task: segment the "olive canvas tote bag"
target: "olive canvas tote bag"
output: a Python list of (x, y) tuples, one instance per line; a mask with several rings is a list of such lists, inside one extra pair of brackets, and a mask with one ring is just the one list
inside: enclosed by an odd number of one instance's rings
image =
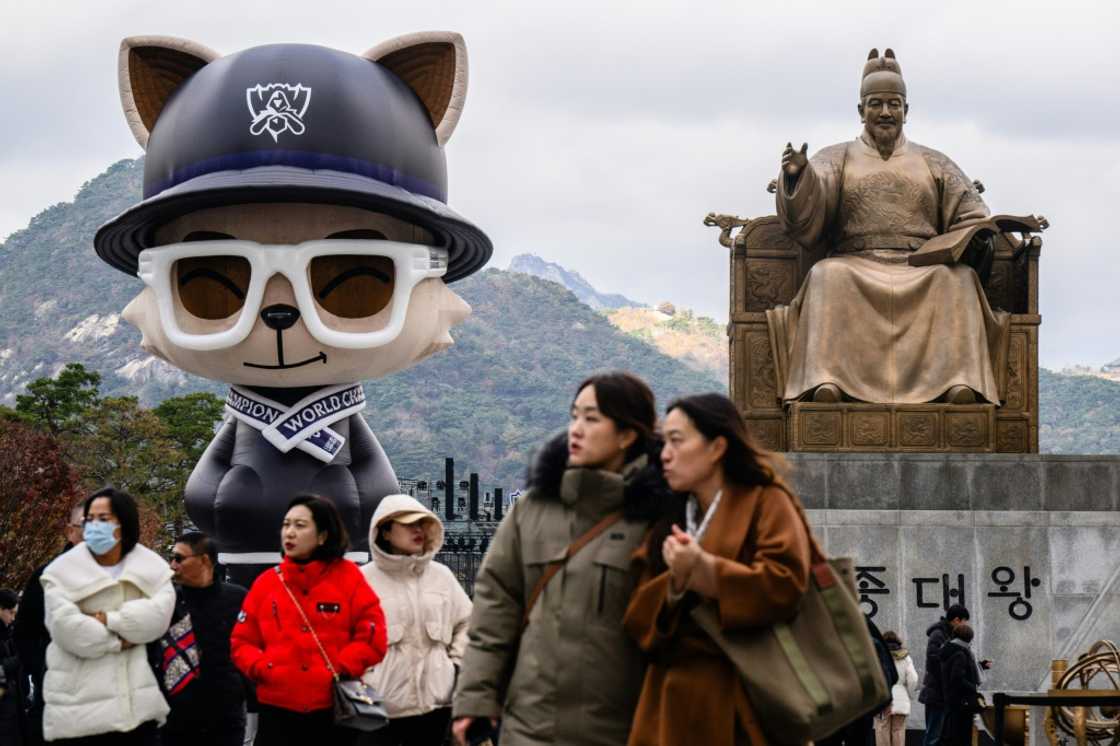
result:
[(855, 719), (881, 707), (891, 696), (856, 594), (852, 558), (826, 558), (813, 535), (799, 501), (790, 495), (808, 532), (811, 546), (811, 564), (808, 588), (793, 619), (758, 629), (722, 631), (716, 607), (711, 601), (693, 608), (691, 615), (736, 667), (745, 685), (746, 692), (768, 738), (778, 744), (802, 744), (828, 736)]

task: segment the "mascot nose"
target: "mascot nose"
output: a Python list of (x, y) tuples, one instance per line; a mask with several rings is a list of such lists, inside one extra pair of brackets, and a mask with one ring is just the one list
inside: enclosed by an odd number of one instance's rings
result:
[(268, 327), (280, 331), (285, 330), (293, 326), (300, 317), (300, 313), (298, 309), (292, 306), (283, 304), (276, 304), (264, 308), (260, 313), (261, 318)]

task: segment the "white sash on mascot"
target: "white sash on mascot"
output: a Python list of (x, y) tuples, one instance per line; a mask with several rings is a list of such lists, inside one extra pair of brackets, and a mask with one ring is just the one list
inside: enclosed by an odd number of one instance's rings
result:
[(259, 431), (265, 439), (283, 453), (297, 448), (324, 462), (330, 463), (345, 443), (345, 438), (328, 426), (364, 409), (366, 405), (364, 390), (359, 383), (332, 386), (317, 390), (292, 406), (288, 407), (248, 390), (232, 386), (226, 398), (225, 412)]

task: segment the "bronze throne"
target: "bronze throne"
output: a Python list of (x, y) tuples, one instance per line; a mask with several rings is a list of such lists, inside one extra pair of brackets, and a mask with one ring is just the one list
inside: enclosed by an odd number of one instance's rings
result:
[(786, 235), (777, 216), (746, 219), (709, 213), (704, 224), (721, 228), (719, 243), (730, 250), (730, 308), (728, 332), (730, 348), (730, 392), (760, 443), (772, 450), (822, 452), (921, 452), (1038, 453), (1038, 264), (1042, 242), (1040, 235), (998, 234), (995, 238), (995, 259), (984, 289), (991, 307), (1011, 313), (1009, 345), (1000, 388), (1001, 404), (981, 403), (968, 405), (781, 402), (777, 381), (785, 378), (771, 338), (765, 312), (793, 300), (813, 263), (825, 257), (808, 252)]

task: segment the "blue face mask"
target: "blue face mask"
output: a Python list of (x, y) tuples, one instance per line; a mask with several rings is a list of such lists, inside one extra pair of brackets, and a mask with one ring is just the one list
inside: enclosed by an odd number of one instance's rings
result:
[(117, 522), (101, 521), (92, 521), (84, 524), (83, 531), (83, 540), (95, 555), (104, 555), (114, 548), (119, 540), (113, 535), (119, 526)]

